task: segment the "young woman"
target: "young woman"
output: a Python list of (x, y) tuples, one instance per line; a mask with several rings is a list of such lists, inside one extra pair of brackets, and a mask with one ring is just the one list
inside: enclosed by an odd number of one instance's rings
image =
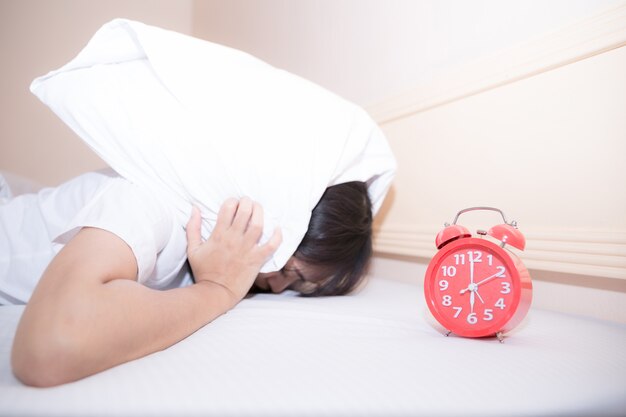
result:
[[(278, 292), (290, 289), (307, 296), (347, 294), (359, 284), (371, 254), (372, 210), (365, 183), (352, 182), (329, 187), (313, 211), (308, 231), (294, 254), (282, 270), (266, 274), (259, 274), (260, 268), (282, 242), (278, 229), (266, 243), (259, 244), (263, 226), (263, 208), (249, 198), (229, 199), (222, 204), (213, 233), (205, 242), (200, 235), (201, 213), (195, 208), (186, 227), (174, 224), (166, 203), (112, 173), (88, 173), (56, 188), (44, 189), (38, 193), (19, 196), (0, 204), (0, 285), (0, 303), (28, 302), (15, 335), (11, 363), (15, 375), (27, 385), (52, 386), (76, 380), (173, 345), (235, 306), (250, 290)], [(186, 273), (186, 265), (190, 266), (192, 275)]]

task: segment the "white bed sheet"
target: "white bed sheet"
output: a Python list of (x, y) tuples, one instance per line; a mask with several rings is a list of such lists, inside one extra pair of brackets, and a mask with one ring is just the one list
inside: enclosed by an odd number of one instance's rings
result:
[(444, 336), (432, 327), (419, 286), (374, 277), (360, 293), (351, 296), (311, 299), (298, 298), (292, 293), (280, 295), (257, 295), (173, 347), (85, 379), (59, 387), (44, 389), (25, 387), (12, 376), (9, 365), (10, 345), (23, 307), (0, 307), (0, 416), (42, 415), (51, 416), (146, 416), (150, 415), (259, 416), (566, 416), (626, 415), (626, 325), (533, 309), (522, 324), (500, 344), (495, 339), (475, 340)]

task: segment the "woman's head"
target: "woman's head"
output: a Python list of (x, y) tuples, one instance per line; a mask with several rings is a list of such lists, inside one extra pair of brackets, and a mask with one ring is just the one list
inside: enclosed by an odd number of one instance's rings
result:
[(256, 284), (259, 289), (279, 292), (288, 288), (299, 292), (304, 296), (341, 295), (348, 293), (358, 286), (363, 277), (372, 252), (372, 209), (365, 182), (349, 182), (332, 186), (327, 189), (312, 212), (308, 230), (292, 257), (282, 270), (269, 274), (260, 274)]

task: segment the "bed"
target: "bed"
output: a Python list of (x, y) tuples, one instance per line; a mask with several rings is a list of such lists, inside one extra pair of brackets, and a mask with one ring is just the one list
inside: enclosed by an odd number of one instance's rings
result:
[(11, 344), (23, 306), (0, 307), (0, 416), (56, 415), (61, 416), (197, 416), (552, 416), (626, 415), (626, 325), (532, 308), (524, 322), (500, 343), (495, 339), (465, 339), (453, 336), (446, 337), (428, 315), (420, 284), (396, 281), (387, 276), (374, 274), (359, 292), (350, 296), (306, 299), (289, 292), (280, 295), (258, 294), (243, 300), (237, 307), (173, 347), (70, 384), (48, 389), (31, 388), (20, 384), (11, 373), (9, 360)]

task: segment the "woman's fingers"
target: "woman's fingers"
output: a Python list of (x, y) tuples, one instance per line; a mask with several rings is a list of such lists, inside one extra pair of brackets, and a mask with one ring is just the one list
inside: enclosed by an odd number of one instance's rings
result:
[[(239, 200), (232, 198), (227, 199), (220, 208), (212, 235), (214, 239), (241, 239), (245, 246), (250, 247), (256, 246), (263, 234), (264, 218), (264, 212), (262, 206), (249, 198), (245, 197)], [(199, 209), (194, 206), (187, 228), (188, 252), (195, 250), (202, 245), (201, 224), (202, 219)], [(260, 255), (266, 258), (272, 255), (282, 242), (282, 232), (277, 228), (270, 239), (264, 245), (259, 245)]]
[(206, 241), (202, 241), (200, 234), (201, 215), (195, 207), (187, 226), (187, 235), (189, 242), (188, 258), (197, 283), (204, 281), (216, 283), (229, 290), (238, 302), (249, 290), (259, 272), (261, 267), (276, 250), (282, 241), (281, 231), (277, 228), (270, 239), (262, 244), (258, 244), (262, 235), (264, 223), (264, 213), (261, 205), (248, 198), (243, 198), (239, 200), (233, 199), (226, 200), (219, 210), (216, 225), (213, 231)]
[(186, 233), (188, 246), (187, 253), (195, 251), (202, 243), (201, 234), (201, 214), (199, 209), (195, 206), (193, 206), (191, 216), (187, 224), (186, 229)]
[(254, 244), (258, 242), (261, 237), (263, 232), (264, 218), (264, 214), (262, 206), (258, 203), (254, 202), (252, 208), (252, 212), (249, 219), (245, 233), (245, 236), (249, 243)]
[(254, 203), (251, 199), (247, 197), (242, 197), (239, 201), (236, 213), (232, 222), (232, 228), (237, 231), (242, 233), (246, 231), (254, 210)]
[(238, 209), (239, 202), (236, 198), (230, 198), (225, 200), (219, 209), (215, 227), (213, 233), (217, 233), (217, 235), (224, 232), (230, 228), (232, 224)]
[(280, 228), (276, 228), (273, 233), (269, 240), (264, 244), (259, 247), (261, 255), (265, 260), (271, 256), (278, 248), (282, 242), (282, 232)]

